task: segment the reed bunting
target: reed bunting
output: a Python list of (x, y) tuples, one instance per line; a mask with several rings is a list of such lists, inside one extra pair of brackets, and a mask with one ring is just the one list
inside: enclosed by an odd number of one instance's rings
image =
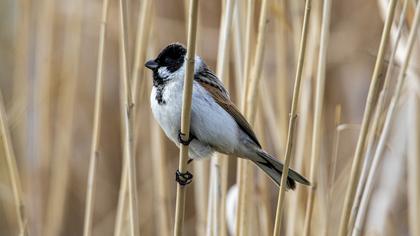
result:
[[(174, 43), (164, 48), (159, 54), (156, 59), (147, 61), (145, 66), (153, 72), (153, 86), (150, 99), (154, 117), (166, 134), (178, 147), (180, 143), (189, 144), (189, 154), (190, 160), (210, 157), (215, 151), (229, 155), (247, 159), (251, 161), (264, 171), (275, 183), (279, 185), (283, 167), (282, 163), (263, 150), (251, 126), (230, 99), (229, 94), (222, 83), (198, 56), (195, 59), (190, 128), (190, 140), (183, 140), (180, 130), (183, 89), (186, 63), (186, 48), (180, 44)], [(295, 181), (305, 185), (310, 185), (309, 181), (294, 170), (289, 169), (287, 181), (287, 189), (294, 189), (296, 185)], [(177, 181), (183, 185), (191, 182), (192, 177), (191, 173), (177, 173)]]

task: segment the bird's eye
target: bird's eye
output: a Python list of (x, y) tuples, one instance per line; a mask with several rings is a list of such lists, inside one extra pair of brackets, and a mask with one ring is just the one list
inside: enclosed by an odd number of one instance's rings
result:
[(166, 65), (169, 65), (173, 63), (173, 59), (169, 57), (167, 57), (167, 59), (166, 57), (164, 61)]

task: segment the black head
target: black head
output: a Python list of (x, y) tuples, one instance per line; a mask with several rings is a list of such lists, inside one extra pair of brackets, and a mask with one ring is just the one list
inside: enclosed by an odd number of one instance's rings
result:
[(154, 80), (164, 80), (168, 77), (167, 73), (159, 73), (159, 68), (166, 68), (165, 72), (173, 73), (183, 66), (186, 50), (184, 46), (178, 43), (173, 43), (164, 48), (159, 54), (157, 58), (153, 60), (150, 60), (146, 62), (145, 66), (153, 71)]

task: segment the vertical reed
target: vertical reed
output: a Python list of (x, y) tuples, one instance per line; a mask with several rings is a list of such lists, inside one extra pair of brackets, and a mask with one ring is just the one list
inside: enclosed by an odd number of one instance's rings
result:
[(60, 125), (60, 129), (56, 130), (54, 145), (52, 146), (53, 156), (51, 167), (51, 174), (48, 199), (47, 208), (47, 214), (46, 218), (49, 223), (45, 235), (55, 235), (60, 234), (65, 216), (65, 207), (68, 194), (67, 195), (70, 172), (70, 159), (73, 154), (73, 138), (75, 105), (77, 86), (79, 75), (79, 62), (82, 33), (83, 16), (79, 13), (83, 6), (83, 1), (73, 1), (68, 5), (70, 14), (65, 18), (65, 37), (63, 43), (63, 55), (61, 63), (61, 72), (59, 75), (60, 84), (58, 89), (57, 110), (57, 120)]
[[(193, 78), (195, 61), (195, 55), (196, 39), (197, 27), (198, 5), (198, 0), (191, 0), (189, 7), (188, 41), (188, 46), (186, 58), (186, 64), (184, 84), (183, 99), (181, 122), (181, 133), (184, 134), (184, 139), (189, 139), (191, 106)], [(183, 234), (184, 215), (185, 209), (186, 186), (182, 186), (178, 184), (177, 187), (177, 191), (175, 215), (174, 235), (179, 236)], [(180, 145), (179, 162), (179, 173), (185, 173), (187, 168), (188, 150), (188, 145)]]
[[(246, 102), (247, 92), (249, 85), (249, 74), (251, 62), (251, 46), (252, 30), (254, 14), (254, 6), (255, 2), (252, 0), (248, 0), (247, 3), (246, 28), (245, 37), (245, 41), (244, 64), (243, 68), (244, 72), (242, 73), (243, 77), (243, 86), (241, 104), (241, 108), (242, 112), (246, 113)], [(238, 201), (236, 211), (235, 234), (240, 236), (244, 226), (244, 222), (246, 213), (246, 199), (244, 199), (245, 194), (245, 190), (247, 183), (247, 178), (245, 172), (247, 172), (247, 164), (246, 160), (239, 159), (237, 163), (237, 173), (238, 195)], [(236, 12), (239, 14), (239, 11)]]
[(306, 0), (302, 31), (297, 69), (293, 94), (291, 110), (289, 119), (289, 123), (286, 149), (283, 168), (279, 194), (277, 206), (275, 223), (273, 236), (280, 235), (281, 229), (281, 222), (284, 200), (285, 196), (286, 182), (288, 174), (291, 157), (291, 151), (293, 144), (294, 131), (296, 122), (297, 115), (296, 113), (301, 81), (306, 48), (306, 43), (308, 35), (308, 30), (309, 20), (311, 9), (311, 0)]
[[(225, 203), (227, 187), (227, 166), (228, 164), (226, 156), (218, 154), (211, 160), (211, 169), (210, 188), (214, 188), (208, 192), (212, 192), (213, 200), (214, 201), (212, 207), (215, 210), (207, 209), (214, 215), (207, 219), (208, 223), (213, 225), (213, 232), (217, 235), (222, 235), (226, 230), (224, 222), (225, 222)], [(229, 34), (231, 29), (235, 0), (226, 0), (225, 9), (221, 16), (221, 23), (219, 36), (219, 40), (216, 72), (219, 79), (224, 80), (228, 75), (226, 72), (226, 64), (228, 61), (227, 51), (228, 53)], [(209, 219), (213, 217), (213, 221)]]
[(391, 129), (393, 119), (401, 93), (402, 88), (406, 77), (407, 68), (408, 68), (413, 50), (417, 32), (420, 21), (420, 4), (417, 3), (416, 9), (413, 21), (413, 24), (410, 31), (407, 44), (407, 48), (404, 56), (403, 63), (398, 75), (397, 80), (396, 88), (387, 111), (386, 116), (384, 123), (384, 127), (379, 138), (378, 145), (373, 158), (373, 161), (368, 177), (365, 190), (363, 196), (361, 200), (360, 207), (361, 214), (358, 218), (356, 223), (358, 227), (354, 229), (355, 235), (359, 235), (361, 230), (360, 227), (365, 214), (368, 201), (373, 188), (373, 183), (376, 172), (378, 166), (382, 156), (385, 149), (386, 143), (387, 138)]
[(120, 81), (121, 89), (121, 98), (122, 104), (121, 104), (123, 135), (122, 141), (123, 145), (123, 155), (125, 160), (124, 162), (127, 168), (128, 188), (128, 207), (130, 223), (129, 222), (130, 236), (139, 235), (139, 230), (137, 194), (136, 163), (133, 151), (134, 110), (134, 106), (132, 92), (131, 84), (129, 79), (128, 68), (127, 45), (126, 17), (125, 8), (126, 0), (119, 0), (119, 42), (121, 77)]
[(18, 170), (16, 162), (16, 159), (11, 141), (10, 134), (8, 127), (7, 121), (7, 117), (4, 105), (3, 96), (0, 90), (0, 133), (5, 153), (4, 155), (6, 160), (8, 172), (11, 184), (14, 204), (15, 204), (16, 215), (19, 229), (19, 236), (23, 236), (27, 234), (25, 213), (24, 204), (22, 196), (22, 189)]
[(96, 170), (96, 166), (97, 158), (99, 154), (99, 146), (100, 128), (101, 120), (102, 98), (103, 68), (105, 41), (107, 21), (108, 11), (108, 0), (103, 0), (102, 7), (102, 13), (101, 18), (99, 35), (98, 58), (96, 76), (95, 96), (93, 121), (92, 140), (90, 154), (86, 199), (86, 203), (84, 223), (84, 236), (90, 236), (92, 233), (92, 226), (94, 206), (95, 180)]
[(303, 235), (309, 236), (314, 201), (318, 180), (316, 174), (316, 170), (318, 170), (319, 156), (319, 149), (321, 145), (321, 138), (322, 116), (324, 101), (325, 81), (327, 49), (328, 45), (331, 5), (331, 0), (324, 0), (322, 22), (320, 40), (320, 47), (319, 52), (316, 84), (315, 105), (315, 111), (313, 125), (311, 153), (310, 168), (310, 180), (312, 185), (310, 189), (307, 204)]
[(381, 40), (373, 74), (372, 76), (371, 83), (369, 90), (365, 109), (361, 128), (355, 152), (353, 160), (350, 178), (345, 197), (344, 204), (340, 221), (339, 236), (343, 236), (347, 235), (351, 208), (356, 190), (361, 163), (370, 121), (373, 113), (375, 101), (377, 100), (379, 87), (381, 80), (380, 74), (382, 70), (385, 52), (386, 47), (388, 43), (390, 30), (392, 25), (396, 6), (396, 0), (391, 0), (388, 8), (386, 20), (383, 30)]
[(419, 116), (420, 112), (419, 105), (419, 97), (413, 94), (410, 98), (409, 109), (409, 113), (407, 116), (408, 126), (411, 132), (407, 135), (408, 145), (408, 159), (407, 163), (408, 177), (408, 205), (410, 206), (408, 210), (409, 212), (409, 228), (411, 235), (420, 235), (420, 226), (418, 222), (420, 218), (420, 189), (419, 185), (420, 173), (420, 158), (419, 160), (420, 152), (420, 121)]
[[(257, 98), (257, 87), (260, 80), (262, 68), (262, 64), (264, 52), (267, 18), (267, 0), (262, 0), (261, 6), (255, 54), (252, 70), (247, 67), (251, 65), (246, 62), (250, 63), (250, 43), (251, 37), (250, 32), (252, 32), (252, 14), (253, 9), (248, 9), (247, 30), (247, 45), (244, 71), (244, 94), (242, 102), (242, 109), (250, 124), (254, 123)], [(252, 169), (248, 162), (244, 160), (239, 160), (238, 170), (239, 182), (239, 196), (236, 223), (236, 231), (237, 235), (248, 235), (248, 228), (250, 224), (246, 221), (246, 217), (248, 217), (250, 205), (250, 194), (255, 182), (250, 178)], [(248, 4), (248, 8), (252, 6), (252, 4)]]
[(399, 24), (397, 30), (395, 41), (389, 59), (389, 64), (386, 71), (383, 87), (380, 93), (373, 118), (373, 121), (370, 129), (371, 129), (368, 140), (368, 145), (366, 155), (356, 193), (349, 222), (349, 226), (353, 227), (360, 204), (360, 203), (365, 186), (367, 177), (368, 176), (373, 156), (374, 148), (374, 144), (375, 138), (379, 130), (381, 121), (380, 117), (382, 115), (385, 104), (385, 99), (390, 85), (390, 81), (392, 74), (395, 56), (398, 48), (400, 39), (402, 34), (402, 30), (404, 25), (404, 19), (406, 15), (407, 6), (408, 1), (404, 0), (402, 8), (399, 19)]

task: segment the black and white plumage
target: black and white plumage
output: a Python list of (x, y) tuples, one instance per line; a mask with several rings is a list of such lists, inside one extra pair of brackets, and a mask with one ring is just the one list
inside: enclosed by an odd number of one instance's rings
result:
[[(250, 125), (230, 99), (228, 92), (222, 83), (208, 68), (201, 58), (197, 56), (195, 60), (190, 129), (192, 140), (189, 146), (189, 152), (190, 158), (195, 159), (210, 157), (215, 151), (226, 154), (236, 156), (250, 160), (263, 170), (275, 183), (279, 185), (283, 164), (271, 156), (261, 148), (257, 138)], [(153, 71), (153, 86), (150, 99), (154, 117), (169, 138), (179, 146), (178, 135), (180, 130), (185, 64), (186, 49), (180, 44), (174, 42), (162, 50), (156, 59), (146, 62), (145, 66)], [(287, 186), (290, 190), (295, 188), (295, 181), (307, 185), (311, 184), (303, 176), (290, 169), (287, 181)]]

